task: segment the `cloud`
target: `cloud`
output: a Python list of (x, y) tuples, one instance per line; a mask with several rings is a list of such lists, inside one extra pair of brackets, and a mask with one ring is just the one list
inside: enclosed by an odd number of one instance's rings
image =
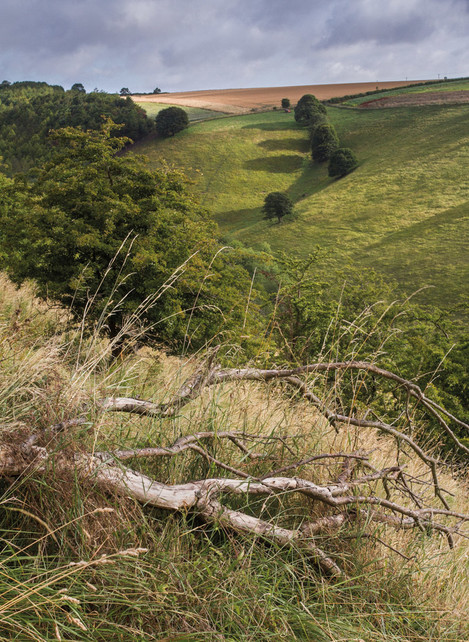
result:
[(280, 85), (404, 78), (430, 78), (438, 75), (458, 76), (469, 73), (469, 55), (465, 44), (469, 27), (469, 0), (389, 0), (385, 3), (374, 0), (289, 0), (197, 0), (68, 0), (1, 0), (0, 23), (3, 27), (0, 54), (0, 64), (4, 78), (14, 81), (24, 79), (43, 80), (68, 86), (81, 81), (90, 89), (97, 87), (111, 91), (127, 86), (134, 91), (150, 91), (156, 86), (169, 91), (212, 88)]

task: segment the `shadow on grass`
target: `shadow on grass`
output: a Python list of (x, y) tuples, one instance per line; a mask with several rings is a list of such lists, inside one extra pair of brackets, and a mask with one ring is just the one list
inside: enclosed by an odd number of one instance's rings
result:
[(262, 197), (260, 200), (259, 207), (231, 210), (222, 213), (222, 222), (225, 223), (229, 222), (230, 232), (236, 232), (238, 227), (243, 230), (247, 227), (258, 224), (263, 221), (263, 214), (261, 210), (263, 202)]
[(271, 139), (259, 142), (258, 146), (268, 151), (279, 151), (286, 150), (293, 151), (301, 153), (306, 153), (309, 151), (310, 147), (309, 141), (306, 139), (289, 138), (285, 139)]
[(303, 165), (303, 158), (300, 156), (290, 156), (280, 155), (278, 156), (263, 157), (246, 161), (244, 165), (249, 170), (269, 172), (274, 173), (291, 173), (299, 170)]
[(242, 129), (256, 129), (266, 131), (282, 131), (290, 129), (295, 130), (301, 129), (292, 119), (287, 121), (278, 123), (279, 122), (273, 123), (266, 122), (264, 123), (255, 123), (248, 125), (243, 126)]

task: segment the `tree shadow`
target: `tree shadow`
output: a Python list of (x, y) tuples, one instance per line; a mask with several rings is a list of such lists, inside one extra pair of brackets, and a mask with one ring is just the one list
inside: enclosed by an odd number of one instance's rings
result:
[(293, 121), (289, 120), (282, 123), (255, 123), (248, 125), (243, 126), (242, 129), (256, 129), (266, 131), (282, 131), (290, 129), (293, 130), (302, 129)]
[(236, 228), (241, 225), (245, 228), (260, 223), (263, 219), (263, 215), (261, 210), (263, 202), (263, 200), (261, 200), (258, 207), (232, 210), (223, 212), (223, 221), (229, 221), (231, 229)]
[(295, 172), (302, 168), (303, 164), (303, 158), (300, 156), (290, 156), (281, 155), (277, 156), (273, 156), (263, 157), (246, 161), (244, 165), (247, 169), (274, 173), (290, 173)]
[(310, 147), (309, 141), (306, 139), (289, 138), (285, 139), (271, 139), (259, 142), (258, 146), (268, 151), (279, 151), (286, 150), (293, 151), (301, 153), (306, 153), (309, 151)]

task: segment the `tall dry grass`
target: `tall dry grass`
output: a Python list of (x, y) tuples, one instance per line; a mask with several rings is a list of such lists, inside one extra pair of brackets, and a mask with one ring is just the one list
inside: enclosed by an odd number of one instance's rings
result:
[[(50, 464), (44, 470), (27, 473), (19, 479), (1, 479), (0, 520), (0, 638), (16, 640), (318, 640), (382, 642), (386, 641), (469, 640), (468, 565), (469, 545), (461, 539), (451, 552), (440, 538), (413, 532), (392, 532), (381, 527), (372, 532), (407, 558), (358, 532), (329, 533), (320, 543), (348, 569), (348, 579), (334, 582), (323, 578), (304, 553), (294, 549), (287, 550), (203, 523), (190, 513), (178, 515), (140, 505), (130, 498), (118, 497), (75, 474), (66, 474)], [(147, 347), (112, 361), (109, 346), (99, 334), (87, 336), (79, 328), (67, 326), (67, 312), (35, 299), (32, 285), (17, 289), (3, 276), (0, 282), (0, 376), (1, 440), (8, 443), (81, 413), (84, 404), (111, 394), (133, 394), (157, 401), (167, 400), (199, 362), (193, 357), (181, 359)], [(262, 474), (282, 463), (314, 453), (363, 449), (373, 452), (373, 464), (384, 467), (394, 462), (395, 444), (389, 438), (360, 428), (336, 432), (313, 406), (292, 397), (283, 387), (242, 382), (211, 387), (173, 418), (143, 418), (89, 410), (84, 424), (72, 427), (58, 438), (45, 435), (41, 443), (58, 452), (128, 448), (170, 444), (180, 435), (202, 430), (242, 430), (259, 438), (254, 444), (265, 457), (250, 465), (233, 446), (215, 440), (210, 454), (254, 474)], [(133, 461), (134, 467), (168, 484), (225, 474), (193, 452), (173, 459)], [(266, 500), (233, 500), (233, 505), (283, 524), (294, 524), (309, 514), (321, 514), (322, 508), (286, 495)], [(452, 508), (469, 513), (466, 483), (461, 476), (441, 471), (442, 485), (453, 493)], [(296, 474), (323, 482), (339, 472), (338, 466), (301, 468)], [(405, 458), (408, 473), (425, 480), (429, 475), (419, 460)], [(341, 389), (340, 376), (334, 383), (334, 395)]]

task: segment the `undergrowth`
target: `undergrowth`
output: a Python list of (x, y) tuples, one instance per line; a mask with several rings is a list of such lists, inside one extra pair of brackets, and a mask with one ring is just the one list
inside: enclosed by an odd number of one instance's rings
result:
[[(269, 545), (258, 538), (236, 535), (215, 525), (208, 526), (188, 512), (178, 515), (138, 504), (130, 498), (117, 497), (74, 474), (66, 474), (51, 463), (40, 469), (2, 482), (0, 498), (1, 543), (0, 552), (0, 638), (7, 640), (81, 640), (86, 641), (209, 640), (316, 640), (320, 642), (457, 641), (468, 639), (467, 557), (469, 550), (463, 542), (449, 553), (441, 542), (422, 535), (394, 533), (391, 545), (405, 557), (363, 536), (338, 539), (333, 533), (321, 544), (339, 556), (349, 572), (346, 579), (332, 581), (322, 576), (303, 551)], [(70, 328), (66, 311), (35, 300), (32, 286), (17, 290), (2, 276), (0, 291), (0, 336), (2, 444), (13, 444), (19, 435), (45, 430), (54, 424), (78, 416), (85, 401), (111, 394), (137, 394), (156, 401), (166, 400), (198, 362), (196, 358), (183, 360), (146, 348), (111, 362), (105, 341)], [(283, 461), (286, 442), (295, 456), (344, 447), (375, 449), (385, 464), (389, 445), (386, 439), (352, 430), (338, 435), (311, 406), (288, 398), (274, 386), (263, 390), (257, 384), (243, 383), (212, 389), (171, 418), (138, 418), (116, 414), (89, 414), (87, 423), (69, 428), (52, 445), (59, 452), (167, 445), (180, 435), (201, 430), (242, 429), (260, 437), (281, 436), (273, 445), (268, 441), (255, 471), (257, 475)], [(150, 472), (160, 480), (175, 483), (214, 474), (209, 464), (193, 453), (175, 459), (136, 462), (142, 472)], [(304, 501), (279, 498), (243, 507), (289, 523), (309, 509)], [(236, 452), (217, 441), (211, 454), (234, 460)], [(455, 493), (463, 494), (462, 482), (445, 475), (444, 485)], [(420, 476), (419, 463), (410, 461), (406, 464)], [(316, 480), (329, 472), (317, 468)]]

